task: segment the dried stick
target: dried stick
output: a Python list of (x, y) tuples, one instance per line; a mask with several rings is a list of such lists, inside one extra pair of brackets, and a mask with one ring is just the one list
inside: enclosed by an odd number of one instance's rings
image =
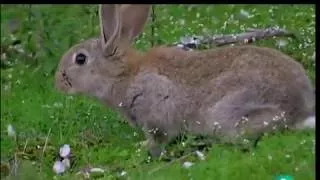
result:
[(174, 45), (182, 48), (188, 50), (196, 49), (204, 45), (216, 46), (217, 47), (232, 44), (242, 43), (247, 44), (254, 42), (258, 40), (279, 36), (286, 37), (291, 37), (295, 38), (295, 35), (283, 29), (281, 29), (277, 27), (271, 27), (273, 28), (261, 29), (255, 29), (251, 28), (247, 29), (247, 32), (242, 33), (233, 35), (229, 34), (230, 35), (223, 35), (203, 36), (185, 37), (181, 39), (179, 43), (175, 43)]

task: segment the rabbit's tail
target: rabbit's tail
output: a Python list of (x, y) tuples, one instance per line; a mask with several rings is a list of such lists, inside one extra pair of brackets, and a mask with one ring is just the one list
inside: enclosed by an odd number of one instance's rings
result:
[(297, 129), (306, 129), (315, 128), (316, 124), (315, 120), (316, 121), (315, 115), (311, 115), (313, 116), (310, 116), (296, 126)]

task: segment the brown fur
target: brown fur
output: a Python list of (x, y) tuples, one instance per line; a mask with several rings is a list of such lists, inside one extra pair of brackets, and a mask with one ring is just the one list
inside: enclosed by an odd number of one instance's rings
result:
[[(315, 98), (311, 84), (302, 66), (291, 58), (280, 52), (272, 49), (252, 46), (240, 46), (219, 48), (203, 51), (185, 51), (175, 48), (160, 47), (154, 48), (145, 53), (140, 53), (130, 48), (127, 43), (125, 36), (123, 41), (112, 39), (117, 43), (106, 46), (101, 40), (89, 40), (73, 47), (62, 57), (56, 76), (56, 84), (58, 89), (70, 93), (82, 93), (96, 97), (110, 107), (121, 112), (125, 115), (130, 123), (144, 129), (147, 137), (150, 141), (149, 147), (153, 154), (158, 154), (158, 144), (167, 142), (181, 133), (216, 136), (233, 142), (238, 137), (246, 137), (255, 136), (273, 129), (282, 129), (286, 127), (293, 127), (309, 116), (314, 114)], [(73, 60), (73, 56), (80, 52), (87, 54), (88, 62), (84, 65), (77, 65)], [(118, 49), (114, 55), (106, 56), (114, 49)], [(120, 33), (128, 32), (115, 27)], [(112, 35), (118, 35), (110, 30)], [(144, 13), (148, 13), (147, 8)], [(118, 15), (114, 17), (122, 17)], [(130, 35), (129, 39), (133, 39)]]

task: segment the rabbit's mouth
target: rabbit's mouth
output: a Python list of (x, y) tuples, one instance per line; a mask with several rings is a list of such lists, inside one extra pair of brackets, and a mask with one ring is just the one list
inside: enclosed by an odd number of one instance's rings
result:
[(58, 73), (57, 71), (56, 77), (56, 81), (55, 85), (57, 90), (65, 93), (71, 94), (75, 94), (76, 92), (73, 87), (71, 81), (67, 75), (65, 71), (59, 71)]

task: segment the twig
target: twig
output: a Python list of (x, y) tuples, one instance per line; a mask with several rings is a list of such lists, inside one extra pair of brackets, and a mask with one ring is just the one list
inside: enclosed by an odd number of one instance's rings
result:
[(28, 142), (28, 140), (27, 138), (24, 146), (23, 153), (25, 152)]
[(208, 39), (207, 43), (216, 45), (217, 46), (221, 46), (240, 42), (249, 43), (253, 42), (257, 40), (263, 39), (271, 37), (281, 36), (286, 37), (294, 37), (296, 36), (292, 33), (290, 33), (283, 29), (277, 28), (257, 29), (250, 28), (246, 30), (248, 31), (247, 32), (239, 34), (235, 36), (231, 35), (227, 35), (220, 37), (213, 37)]
[[(47, 146), (47, 141), (48, 143), (49, 136), (51, 132), (51, 128), (50, 128), (46, 137), (45, 143), (43, 149), (41, 159), (41, 165), (42, 163), (42, 161), (44, 156), (45, 150)], [(42, 165), (40, 167), (40, 172), (41, 174), (42, 166)]]
[(222, 46), (230, 44), (242, 43), (247, 44), (254, 42), (257, 40), (264, 39), (272, 37), (280, 36), (287, 37), (291, 37), (295, 38), (295, 35), (283, 29), (276, 27), (270, 27), (272, 28), (262, 29), (258, 29), (248, 28), (246, 32), (238, 34), (232, 35), (233, 34), (223, 35), (203, 36), (199, 36), (187, 37), (181, 38), (180, 42), (174, 45), (182, 48), (186, 50), (198, 49), (201, 46), (205, 45)]

